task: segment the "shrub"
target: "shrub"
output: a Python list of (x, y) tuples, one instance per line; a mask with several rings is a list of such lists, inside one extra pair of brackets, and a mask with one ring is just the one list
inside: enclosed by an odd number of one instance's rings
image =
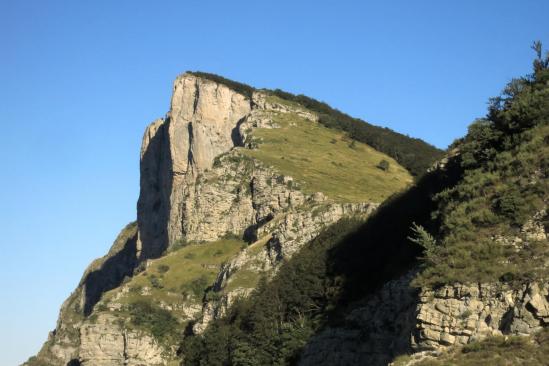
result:
[(201, 275), (201, 276), (191, 281), (190, 283), (184, 284), (181, 286), (182, 294), (184, 295), (191, 294), (197, 298), (202, 298), (206, 289), (210, 283), (208, 277), (205, 275)]
[(211, 291), (207, 291), (205, 295), (205, 300), (209, 302), (215, 301), (219, 301), (221, 298), (221, 293), (216, 291), (210, 290)]
[(157, 271), (161, 273), (165, 273), (169, 271), (170, 267), (169, 266), (164, 264), (160, 264), (157, 268)]
[(160, 339), (168, 337), (173, 337), (177, 335), (178, 322), (176, 318), (168, 311), (152, 304), (144, 300), (139, 300), (129, 305), (128, 310), (129, 310), (131, 323), (138, 327), (148, 330), (153, 336)]
[(156, 275), (151, 274), (149, 277), (149, 279), (150, 283), (153, 288), (161, 289), (164, 287), (161, 282), (160, 279), (155, 276)]
[(228, 231), (223, 235), (222, 239), (229, 240), (239, 240), (242, 238), (239, 235), (229, 231)]
[(185, 259), (187, 259), (191, 260), (195, 258), (196, 256), (196, 254), (191, 252), (187, 253), (184, 256)]
[(437, 247), (436, 245), (436, 241), (433, 236), (429, 233), (420, 225), (418, 225), (414, 222), (412, 225), (411, 229), (414, 235), (408, 238), (410, 241), (420, 246), (423, 250), (424, 259), (428, 262), (434, 262)]
[(376, 167), (384, 171), (388, 171), (389, 169), (390, 163), (386, 160), (384, 159), (380, 161)]
[(138, 294), (139, 293), (141, 292), (142, 288), (142, 286), (138, 285), (134, 285), (136, 286), (132, 286), (129, 288), (129, 292)]

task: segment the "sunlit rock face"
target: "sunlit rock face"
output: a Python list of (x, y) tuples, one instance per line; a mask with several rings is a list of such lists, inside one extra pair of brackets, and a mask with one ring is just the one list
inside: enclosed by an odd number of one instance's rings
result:
[[(178, 77), (174, 83), (170, 110), (166, 118), (155, 121), (147, 129), (144, 136), (141, 152), (141, 190), (138, 206), (138, 215), (141, 256), (147, 258), (158, 256), (172, 243), (184, 237), (189, 238), (193, 237), (193, 224), (189, 221), (200, 204), (200, 197), (195, 188), (199, 174), (212, 167), (215, 157), (227, 152), (242, 142), (238, 126), (251, 111), (252, 103), (250, 99), (221, 84), (187, 73)], [(211, 237), (217, 236), (212, 232)]]

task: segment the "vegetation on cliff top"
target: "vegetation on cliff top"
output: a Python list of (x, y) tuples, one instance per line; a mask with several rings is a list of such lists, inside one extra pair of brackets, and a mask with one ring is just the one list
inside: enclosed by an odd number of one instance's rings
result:
[(525, 281), (549, 277), (549, 271), (545, 265), (549, 252), (545, 235), (536, 233), (548, 228), (549, 220), (546, 210), (549, 194), (548, 178), (549, 170), (549, 55), (543, 59), (539, 50), (532, 75), (511, 81), (500, 96), (492, 99), (488, 115), (472, 124), (467, 135), (452, 146), (459, 152), (455, 162), (461, 172), (457, 184), (449, 186), (433, 197), (437, 206), (432, 215), (436, 229), (432, 231), (436, 244), (423, 243), (425, 247), (430, 247), (424, 254), (424, 270), (417, 280), (417, 284), (432, 286), (445, 283), (462, 282)]
[(349, 137), (355, 140), (369, 145), (375, 149), (386, 154), (394, 159), (409, 170), (411, 174), (417, 177), (421, 175), (437, 160), (443, 155), (442, 151), (420, 139), (414, 138), (401, 134), (390, 129), (377, 126), (368, 123), (360, 119), (352, 117), (338, 110), (331, 107), (327, 104), (303, 95), (296, 95), (277, 89), (270, 92), (281, 98), (295, 102), (318, 114), (320, 123), (327, 127), (343, 131), (347, 133)]
[[(344, 202), (381, 202), (391, 195), (407, 187), (413, 180), (408, 171), (392, 159), (367, 145), (350, 139), (343, 133), (325, 127), (318, 123), (307, 120), (292, 113), (278, 113), (273, 115), (273, 120), (280, 128), (253, 129), (253, 140), (259, 140), (255, 149), (242, 149), (241, 152), (276, 168), (280, 173), (293, 177), (304, 191), (309, 193), (322, 192), (334, 200)], [(389, 165), (386, 170), (378, 169), (379, 162), (389, 160)]]
[[(343, 131), (352, 139), (369, 145), (375, 149), (393, 158), (403, 166), (414, 176), (420, 176), (438, 159), (442, 156), (442, 151), (420, 139), (412, 138), (389, 129), (370, 124), (360, 119), (352, 117), (331, 107), (327, 104), (303, 95), (295, 95), (278, 89), (274, 90), (262, 89), (267, 93), (298, 104), (319, 115), (319, 122), (326, 127)], [(215, 74), (200, 72), (190, 72), (190, 74), (217, 82), (226, 85), (236, 91), (250, 98), (256, 89), (248, 85), (230, 80)]]

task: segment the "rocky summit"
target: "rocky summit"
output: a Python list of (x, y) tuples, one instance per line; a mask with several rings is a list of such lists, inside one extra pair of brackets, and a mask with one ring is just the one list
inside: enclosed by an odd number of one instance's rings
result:
[[(405, 188), (413, 181), (408, 172), (393, 159), (361, 143), (349, 148), (351, 141), (339, 131), (331, 130), (319, 124), (317, 115), (306, 108), (258, 90), (247, 96), (222, 83), (186, 72), (175, 80), (170, 110), (165, 117), (150, 124), (144, 134), (141, 151), (141, 191), (137, 207), (137, 222), (129, 224), (121, 233), (106, 256), (93, 262), (86, 271), (78, 287), (63, 305), (57, 326), (36, 358), (29, 362), (59, 365), (78, 363), (85, 365), (146, 365), (167, 364), (175, 361), (178, 340), (158, 336), (145, 325), (133, 322), (134, 303), (144, 301), (167, 314), (178, 332), (192, 322), (194, 331), (199, 332), (206, 327), (210, 319), (220, 316), (236, 297), (248, 295), (262, 275), (273, 276), (280, 264), (287, 260), (325, 227), (345, 217), (367, 217), (381, 202), (375, 194), (386, 195)], [(315, 189), (314, 180), (287, 175), (284, 167), (254, 156), (255, 151), (261, 153), (262, 138), (255, 133), (267, 129), (283, 129), (290, 135), (292, 129), (309, 131), (312, 139), (335, 141), (350, 153), (338, 165), (338, 156), (331, 157), (332, 168), (326, 170), (330, 175), (345, 170), (343, 163), (359, 159), (362, 152), (370, 153), (371, 169), (378, 176), (376, 185), (384, 191), (371, 193), (376, 200), (353, 201)], [(387, 172), (374, 167), (383, 158), (392, 164)], [(203, 298), (204, 291), (211, 288), (216, 295), (215, 299)], [(280, 154), (276, 159), (294, 159), (290, 150)], [(368, 178), (366, 172), (356, 171), (358, 178)]]
[[(38, 354), (27, 361), (26, 365), (287, 365), (409, 365), (458, 360), (482, 351), (497, 361), (492, 345), (497, 341), (523, 350), (533, 341), (542, 348), (549, 317), (547, 222), (548, 95), (549, 62), (538, 61), (536, 70), (495, 102), (486, 118), (474, 123), (467, 134), (444, 154), (426, 143), (356, 119), (313, 99), (276, 90), (258, 89), (211, 74), (188, 71), (175, 79), (169, 113), (146, 127), (140, 154), (140, 190), (136, 220), (122, 230), (107, 254), (89, 264), (77, 288), (62, 305), (57, 325)], [(544, 358), (532, 350), (530, 360)]]

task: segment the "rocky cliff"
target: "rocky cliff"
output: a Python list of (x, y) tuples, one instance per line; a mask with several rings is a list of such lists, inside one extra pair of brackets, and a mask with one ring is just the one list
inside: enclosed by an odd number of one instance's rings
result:
[[(220, 209), (214, 201), (208, 201), (218, 196), (217, 192), (201, 192), (196, 183), (201, 174), (212, 167), (215, 157), (228, 152), (234, 147), (241, 145), (242, 140), (239, 128), (245, 116), (250, 113), (252, 106), (251, 100), (223, 85), (185, 73), (175, 80), (170, 111), (165, 119), (153, 122), (146, 130), (141, 151), (141, 192), (138, 203), (139, 238), (142, 258), (157, 257), (171, 244), (184, 237), (188, 240), (211, 240), (228, 231), (236, 232), (242, 230), (252, 222), (253, 212), (247, 207), (237, 207), (233, 209), (240, 217), (232, 222), (222, 222), (231, 215), (223, 215), (222, 221), (218, 222)], [(192, 219), (200, 220), (206, 217), (211, 217), (210, 224), (202, 226)], [(226, 201), (226, 197), (221, 197), (220, 201)]]
[[(344, 217), (367, 217), (377, 206), (377, 202), (343, 202), (318, 191), (302, 188), (308, 181), (296, 179), (270, 163), (244, 153), (261, 145), (263, 139), (255, 137), (254, 130), (280, 128), (279, 116), (291, 120), (290, 127), (299, 124), (304, 130), (318, 128), (318, 116), (306, 108), (274, 98), (260, 90), (247, 95), (216, 81), (186, 73), (177, 78), (174, 84), (170, 109), (165, 118), (154, 121), (145, 131), (141, 151), (141, 190), (137, 207), (137, 222), (124, 229), (108, 254), (87, 269), (79, 286), (62, 307), (58, 324), (37, 356), (29, 360), (28, 364), (69, 365), (163, 365), (174, 363), (178, 340), (159, 331), (156, 323), (144, 321), (136, 312), (137, 306), (143, 302), (178, 326), (168, 328), (177, 334), (190, 324), (196, 333), (202, 331), (212, 319), (222, 315), (235, 298), (248, 295), (261, 276), (273, 276), (280, 263), (288, 259), (326, 226)], [(209, 255), (196, 271), (188, 275), (180, 275), (187, 268), (195, 268), (191, 258), (208, 246), (200, 243), (214, 243), (219, 249)], [(383, 173), (381, 183), (385, 179), (396, 182), (390, 174)], [(402, 188), (411, 182), (407, 178), (398, 184)], [(387, 157), (399, 171), (404, 171), (395, 161)], [(330, 132), (330, 139), (335, 141), (340, 135)], [(158, 281), (177, 284), (166, 288)], [(356, 154), (360, 146), (348, 150)], [(150, 272), (159, 268), (158, 277)]]

